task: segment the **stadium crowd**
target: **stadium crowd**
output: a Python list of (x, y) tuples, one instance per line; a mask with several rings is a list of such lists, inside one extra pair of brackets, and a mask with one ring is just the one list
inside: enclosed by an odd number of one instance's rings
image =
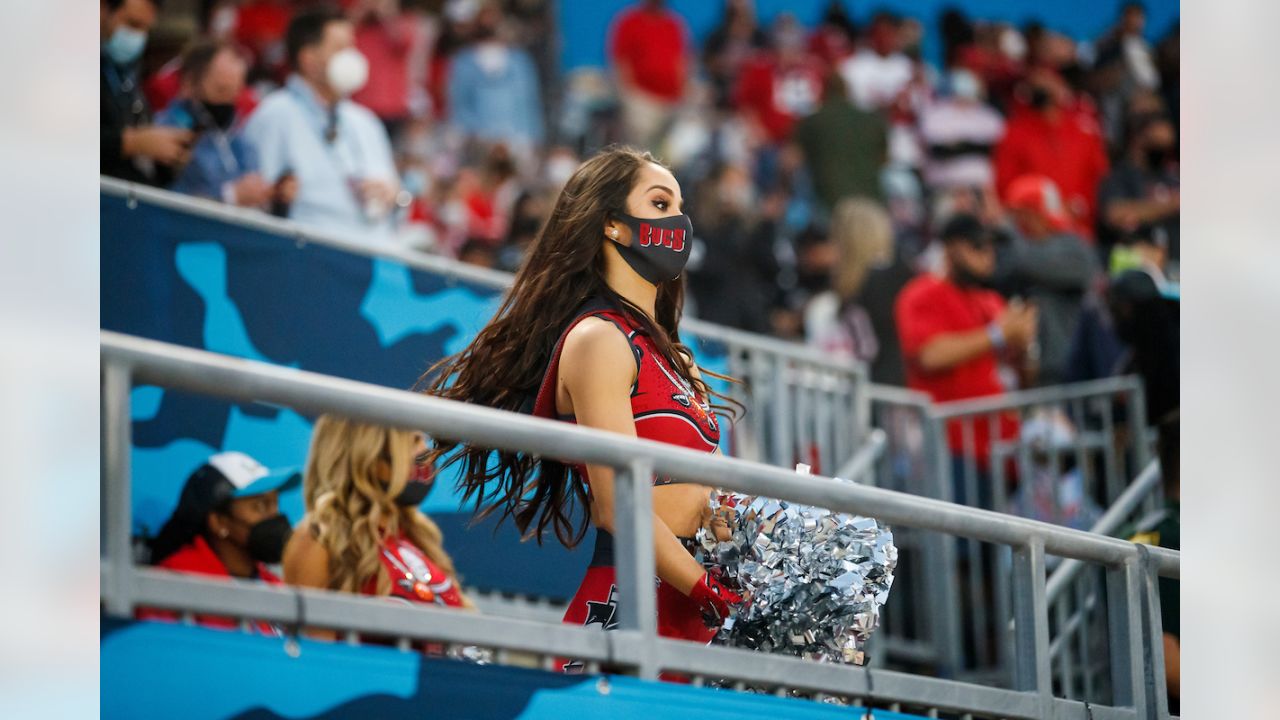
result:
[[(161, 43), (147, 40), (172, 9), (159, 0), (102, 0), (102, 173), (272, 213), (369, 242), (405, 246), (513, 271), (578, 161), (612, 141), (649, 148), (674, 170), (684, 187), (698, 242), (689, 267), (689, 314), (735, 327), (800, 340), (868, 362), (874, 381), (917, 386), (941, 400), (1112, 374), (1126, 361), (1155, 376), (1177, 377), (1149, 358), (1168, 346), (1149, 348), (1115, 316), (1117, 301), (1150, 313), (1150, 297), (1175, 297), (1178, 261), (1178, 28), (1150, 46), (1141, 4), (1125, 4), (1113, 28), (1094, 42), (1078, 42), (1048, 27), (971, 20), (955, 9), (936, 17), (943, 44), (940, 67), (922, 56), (923, 19), (878, 12), (861, 26), (835, 1), (811, 29), (785, 12), (763, 27), (748, 0), (727, 0), (719, 27), (697, 45), (685, 21), (658, 0), (641, 0), (614, 18), (608, 34), (609, 70), (577, 70), (561, 78), (543, 38), (552, 24), (550, 2), (348, 0), (334, 4), (297, 0), (207, 0), (170, 23)], [(1156, 380), (1153, 419), (1176, 405), (1176, 384)], [(1114, 283), (1107, 279), (1135, 268), (1147, 279)], [(942, 335), (965, 344), (930, 344)]]

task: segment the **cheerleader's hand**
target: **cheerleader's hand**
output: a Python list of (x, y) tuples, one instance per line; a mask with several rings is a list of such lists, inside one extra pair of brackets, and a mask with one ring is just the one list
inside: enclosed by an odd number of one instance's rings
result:
[(703, 577), (693, 586), (689, 596), (699, 606), (703, 613), (703, 618), (708, 627), (720, 627), (728, 616), (732, 606), (739, 604), (743, 601), (742, 597), (722, 584), (708, 573), (704, 573)]

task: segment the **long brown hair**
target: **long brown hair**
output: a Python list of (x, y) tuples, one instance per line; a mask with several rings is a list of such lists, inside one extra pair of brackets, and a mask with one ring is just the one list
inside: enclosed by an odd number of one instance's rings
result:
[[(429, 394), (511, 411), (527, 410), (538, 391), (558, 337), (586, 300), (599, 295), (636, 322), (651, 339), (669, 365), (704, 397), (721, 399), (735, 406), (711, 405), (737, 419), (741, 404), (715, 391), (693, 373), (693, 352), (680, 341), (678, 326), (683, 306), (683, 277), (658, 285), (654, 319), (608, 286), (605, 277), (603, 230), (607, 221), (627, 211), (626, 200), (643, 165), (657, 162), (649, 153), (616, 146), (605, 149), (581, 165), (564, 186), (546, 223), (532, 243), (510, 289), (495, 315), (466, 349), (435, 364), (418, 382)], [(450, 454), (442, 467), (461, 463), (463, 502), (473, 501), (478, 521), (499, 510), (499, 523), (511, 517), (524, 538), (540, 540), (549, 525), (563, 544), (572, 548), (585, 536), (587, 525), (588, 491), (563, 463), (519, 452), (499, 451), (438, 439), (431, 452), (433, 461)], [(731, 382), (736, 380), (704, 369), (704, 374)]]

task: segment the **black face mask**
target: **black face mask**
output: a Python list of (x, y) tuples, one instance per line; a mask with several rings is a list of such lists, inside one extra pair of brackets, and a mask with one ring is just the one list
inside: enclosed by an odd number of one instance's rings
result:
[(414, 480), (408, 483), (403, 489), (394, 499), (396, 505), (402, 507), (415, 507), (421, 504), (433, 486), (429, 483)]
[(234, 123), (236, 112), (234, 104), (228, 103), (213, 104), (200, 102), (201, 106), (207, 114), (209, 120), (212, 124), (214, 128), (224, 131), (228, 130)]
[(1148, 168), (1152, 170), (1163, 170), (1171, 155), (1170, 148), (1164, 146), (1148, 147), (1145, 152), (1145, 157)]
[(1048, 90), (1039, 86), (1034, 86), (1031, 90), (1029, 99), (1031, 106), (1037, 110), (1045, 110), (1050, 106), (1052, 98)]
[(624, 214), (617, 215), (631, 229), (632, 243), (629, 247), (617, 242), (619, 253), (631, 268), (647, 281), (655, 285), (676, 279), (684, 269), (689, 259), (692, 237), (692, 223), (687, 215), (682, 215), (653, 219), (642, 219)]
[(250, 529), (247, 548), (250, 555), (253, 559), (263, 563), (271, 564), (278, 563), (281, 559), (284, 548), (292, 532), (292, 528), (287, 518), (282, 514), (278, 514), (255, 523)]
[(983, 277), (973, 272), (961, 262), (953, 260), (951, 264), (952, 269), (951, 273), (952, 281), (958, 286), (964, 288), (988, 288), (992, 286), (992, 279), (989, 277)]

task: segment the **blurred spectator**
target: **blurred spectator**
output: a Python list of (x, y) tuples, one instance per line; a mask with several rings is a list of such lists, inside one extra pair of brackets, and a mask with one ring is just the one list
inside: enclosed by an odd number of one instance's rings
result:
[(368, 83), (351, 96), (352, 100), (373, 111), (384, 124), (389, 137), (395, 139), (410, 116), (409, 102), (411, 89), (409, 61), (415, 38), (416, 23), (413, 17), (401, 11), (400, 0), (354, 0), (348, 12), (348, 16), (355, 28), (355, 46), (369, 61)]
[(293, 71), (284, 87), (266, 98), (249, 119), (242, 134), (257, 153), (263, 177), (272, 184), (289, 175), (297, 177), (298, 191), (287, 213), (291, 219), (332, 232), (348, 232), (360, 239), (385, 242), (390, 236), (392, 212), (396, 205), (399, 184), (385, 128), (369, 110), (347, 99), (365, 83), (368, 63), (354, 46), (354, 26), (339, 12), (327, 8), (301, 12), (291, 21), (287, 34), (288, 60)]
[[(267, 566), (279, 563), (291, 530), (290, 522), (278, 510), (278, 493), (295, 485), (302, 479), (296, 470), (270, 471), (248, 455), (232, 451), (213, 455), (188, 477), (174, 511), (156, 537), (150, 541), (150, 563), (167, 570), (217, 578), (256, 579), (274, 586), (282, 582)], [(233, 629), (240, 625), (235, 618), (197, 615), (196, 623), (206, 626)], [(177, 619), (176, 613), (151, 609), (139, 610), (140, 619)], [(260, 623), (261, 631), (279, 633)]]
[(512, 46), (503, 35), (502, 16), (496, 6), (485, 6), (478, 16), (473, 44), (459, 51), (451, 61), (448, 78), (449, 120), (469, 138), (490, 142), (502, 142), (527, 166), (531, 163), (536, 146), (544, 137), (541, 100), (536, 69), (528, 52)]
[(1042, 386), (1066, 382), (1070, 345), (1081, 311), (1084, 296), (1100, 270), (1093, 253), (1078, 235), (1072, 231), (1056, 186), (1045, 176), (1028, 175), (1016, 179), (1010, 184), (1007, 205), (1018, 233), (1009, 252), (1006, 281), (1008, 292), (1016, 297), (1028, 297), (1039, 312), (1037, 339), (1040, 353), (1037, 381)]
[[(322, 414), (314, 426), (303, 488), (306, 513), (284, 551), (284, 575), (289, 584), (452, 607), (471, 607), (470, 601), (462, 594), (452, 560), (443, 547), (443, 536), (437, 525), (418, 508), (434, 484), (434, 468), (419, 461), (427, 446), (420, 432), (386, 428)], [(332, 631), (312, 631), (313, 636), (334, 637)]]
[(690, 280), (688, 287), (693, 296), (697, 318), (753, 332), (768, 333), (770, 312), (776, 295), (778, 267), (773, 248), (783, 203), (776, 195), (759, 204), (749, 171), (736, 165), (723, 165), (715, 171), (698, 193), (697, 215), (699, 224), (689, 268)]
[(765, 49), (769, 39), (758, 25), (753, 0), (726, 0), (724, 13), (721, 23), (707, 38), (703, 45), (703, 63), (711, 82), (716, 107), (725, 108), (731, 105), (733, 90), (743, 65), (755, 52)]
[(1006, 196), (1010, 183), (1022, 175), (1037, 174), (1049, 177), (1059, 188), (1072, 223), (1092, 239), (1098, 185), (1109, 169), (1103, 140), (1094, 121), (1073, 107), (1074, 97), (1072, 92), (1057, 74), (1049, 70), (1040, 69), (1032, 72), (1021, 89), (1023, 96), (1016, 101), (1004, 136), (997, 145), (993, 156), (997, 189), (1002, 198)]
[(854, 103), (864, 110), (872, 111), (883, 109), (891, 105), (912, 79), (914, 73), (912, 60), (901, 52), (898, 19), (889, 13), (880, 12), (872, 19), (868, 32), (868, 46), (861, 48), (839, 66), (839, 70), (845, 81)]
[(189, 130), (151, 125), (151, 108), (140, 86), (139, 66), (149, 33), (156, 21), (158, 10), (156, 0), (101, 0), (100, 114), (100, 173), (131, 181), (163, 186), (169, 183), (174, 167), (179, 167), (187, 161), (192, 134)]
[(883, 197), (880, 182), (880, 172), (887, 155), (887, 127), (881, 116), (860, 109), (850, 102), (840, 75), (831, 72), (826, 78), (822, 104), (816, 112), (800, 121), (794, 131), (794, 141), (801, 148), (817, 196), (829, 212), (841, 198), (855, 195), (879, 199)]
[(692, 62), (691, 36), (687, 25), (679, 15), (666, 9), (664, 0), (641, 0), (641, 2), (622, 12), (611, 29), (609, 40), (609, 54), (616, 73), (625, 135), (628, 141), (643, 148), (653, 147), (678, 103), (684, 98)]
[(1117, 336), (1129, 349), (1129, 354), (1119, 369), (1121, 373), (1134, 372), (1142, 377), (1146, 400), (1146, 416), (1149, 424), (1158, 424), (1180, 407), (1179, 314), (1179, 301), (1160, 275), (1158, 267), (1160, 250), (1149, 243), (1139, 243), (1141, 251), (1152, 259), (1138, 269), (1122, 271), (1114, 277), (1108, 290), (1109, 307)]
[(843, 3), (838, 0), (830, 0), (818, 25), (810, 37), (808, 50), (832, 70), (853, 53), (858, 30)]
[(925, 178), (930, 186), (937, 189), (959, 186), (988, 187), (995, 183), (991, 154), (994, 146), (1004, 134), (1004, 119), (993, 108), (984, 102), (981, 79), (971, 71), (959, 67), (950, 73), (950, 96), (924, 106), (919, 123), (919, 132), (928, 152), (929, 160), (925, 168)]
[(288, 55), (286, 45), (286, 33), (293, 14), (293, 0), (247, 0), (234, 10), (231, 32), (236, 42), (250, 52), (252, 57), (249, 80), (254, 83), (266, 81), (272, 84), (278, 83), (288, 71)]
[(1144, 37), (1146, 16), (1145, 9), (1140, 2), (1126, 2), (1122, 7), (1119, 21), (1097, 45), (1097, 66), (1102, 67), (1114, 62), (1123, 68), (1125, 96), (1134, 89), (1155, 90), (1160, 84), (1160, 77), (1156, 67), (1155, 55)]
[(912, 278), (913, 272), (897, 251), (891, 219), (883, 206), (867, 198), (853, 197), (840, 200), (832, 215), (830, 233), (838, 257), (832, 272), (832, 290), (818, 295), (808, 304), (805, 320), (807, 341), (832, 357), (852, 359), (867, 363), (872, 382), (901, 386), (905, 385), (905, 370), (893, 316), (896, 297)]
[(196, 135), (190, 159), (170, 188), (175, 191), (243, 206), (265, 208), (275, 199), (289, 200), (284, 182), (278, 190), (267, 183), (257, 171), (256, 155), (239, 134), (235, 101), (244, 86), (247, 65), (237, 51), (226, 42), (207, 41), (196, 43), (183, 54), (181, 66), (181, 97), (157, 116), (156, 124), (190, 130)]
[[(923, 274), (910, 281), (898, 296), (895, 308), (895, 319), (906, 367), (907, 386), (925, 392), (936, 402), (1003, 394), (1005, 387), (998, 374), (1001, 359), (1021, 363), (1036, 334), (1037, 314), (1034, 306), (1019, 302), (1007, 306), (997, 293), (982, 286), (995, 272), (995, 252), (989, 232), (975, 216), (960, 213), (949, 220), (941, 233), (944, 250), (943, 276)], [(973, 439), (979, 465), (986, 466), (990, 451), (988, 423), (977, 422), (974, 429)], [(953, 453), (962, 454), (965, 446), (961, 424), (949, 423), (948, 438)], [(1016, 435), (1016, 420), (1001, 416), (1000, 438), (1007, 439)]]
[(1134, 120), (1126, 153), (1103, 182), (1099, 190), (1100, 222), (1100, 238), (1108, 245), (1121, 242), (1135, 235), (1145, 236), (1166, 250), (1170, 258), (1178, 259), (1180, 251), (1180, 188), (1177, 155), (1177, 140), (1171, 119), (1161, 113), (1150, 113)]
[(822, 93), (824, 70), (821, 63), (808, 52), (803, 29), (792, 15), (785, 13), (779, 16), (770, 34), (771, 50), (755, 54), (743, 65), (734, 94), (734, 103), (749, 126), (763, 136), (768, 144), (776, 146), (788, 138), (796, 120), (810, 114), (817, 108)]

